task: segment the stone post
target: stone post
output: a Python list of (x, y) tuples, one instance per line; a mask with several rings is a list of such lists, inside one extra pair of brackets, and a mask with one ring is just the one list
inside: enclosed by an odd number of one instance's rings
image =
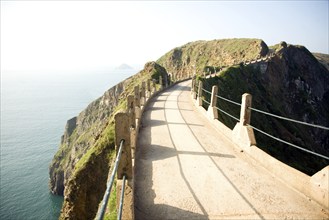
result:
[(251, 111), (252, 110), (248, 108), (251, 107), (252, 100), (252, 96), (250, 94), (246, 93), (242, 95), (241, 111), (240, 114), (240, 121), (241, 125), (246, 126), (244, 125), (250, 124)]
[(217, 86), (213, 86), (212, 89), (211, 99), (210, 106), (208, 108), (207, 112), (210, 117), (210, 118), (214, 119), (218, 119), (218, 111), (216, 107), (217, 105), (217, 98), (218, 88)]
[(194, 89), (195, 85), (195, 80), (196, 79), (192, 78), (191, 91), (192, 95), (194, 93), (195, 87)]
[(119, 149), (121, 140), (124, 140), (122, 151), (121, 158), (118, 165), (117, 176), (117, 207), (119, 203), (118, 201), (120, 198), (121, 190), (123, 183), (122, 179), (125, 174), (127, 181), (125, 188), (124, 201), (123, 212), (122, 219), (134, 219), (134, 206), (133, 189), (132, 160), (131, 155), (130, 134), (129, 117), (130, 117), (128, 113), (117, 113), (115, 116), (115, 138), (116, 148), (117, 154)]
[(147, 81), (147, 98), (150, 98), (151, 96), (151, 86), (150, 85), (151, 81), (149, 78)]
[(127, 98), (127, 112), (129, 115), (130, 116), (129, 123), (130, 128), (134, 128), (135, 130), (136, 126), (136, 122), (135, 119), (136, 121), (135, 108), (135, 97), (133, 95), (129, 95)]
[(191, 91), (192, 89), (192, 95), (193, 99), (196, 99), (197, 98), (196, 87), (196, 82), (197, 82), (195, 77), (193, 77), (192, 80), (192, 86)]
[(153, 87), (153, 93), (156, 93), (157, 92), (156, 83), (153, 79), (152, 83)]
[(140, 95), (140, 102), (141, 106), (144, 106), (146, 101), (145, 95), (146, 85), (146, 84), (144, 80), (142, 83)]
[(197, 104), (198, 106), (202, 106), (202, 93), (203, 89), (202, 91), (203, 85), (203, 84), (201, 80), (199, 82), (198, 94), (197, 99)]
[(140, 105), (140, 98), (139, 85), (138, 85), (134, 87), (134, 91), (135, 103), (135, 113), (136, 119), (140, 119), (141, 114)]
[(135, 158), (136, 144), (136, 123), (135, 108), (134, 97), (133, 95), (129, 95), (127, 98), (127, 112), (129, 115), (129, 122), (130, 130), (131, 150), (132, 158)]
[(250, 111), (249, 107), (251, 107), (252, 98), (253, 97), (249, 94), (246, 93), (242, 95), (242, 99), (240, 117), (240, 122), (236, 124), (236, 125), (233, 130), (233, 142), (235, 143), (242, 148), (248, 150), (248, 146), (249, 147), (253, 145), (256, 145), (256, 141), (253, 130), (251, 127), (247, 126), (247, 124), (250, 124), (251, 109)]
[(163, 83), (162, 76), (159, 76), (159, 77), (160, 90), (164, 89), (163, 88)]
[(123, 175), (126, 175), (127, 180), (128, 179), (132, 179), (132, 165), (130, 135), (129, 114), (127, 113), (117, 113), (115, 116), (115, 134), (116, 152), (118, 153), (119, 148), (121, 140), (125, 140), (124, 141), (121, 158), (119, 162), (117, 173), (117, 179), (122, 179)]

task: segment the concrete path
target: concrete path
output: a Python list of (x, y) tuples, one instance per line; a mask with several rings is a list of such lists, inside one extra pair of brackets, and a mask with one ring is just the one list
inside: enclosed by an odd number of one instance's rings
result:
[(195, 108), (190, 97), (190, 80), (179, 84), (164, 92), (152, 100), (144, 113), (137, 147), (135, 165), (135, 219), (150, 219), (154, 220), (167, 219), (292, 219), (328, 219), (329, 215), (318, 205), (278, 180), (253, 160), (235, 148), (231, 142), (213, 128), (204, 117)]

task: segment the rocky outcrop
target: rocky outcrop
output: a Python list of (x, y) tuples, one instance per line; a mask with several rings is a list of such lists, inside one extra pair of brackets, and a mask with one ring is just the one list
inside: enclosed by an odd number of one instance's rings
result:
[(94, 219), (99, 204), (103, 196), (106, 186), (106, 181), (110, 167), (111, 161), (115, 154), (114, 149), (114, 116), (116, 112), (124, 110), (127, 96), (133, 93), (134, 86), (142, 84), (141, 82), (151, 78), (158, 80), (160, 74), (163, 79), (167, 79), (167, 73), (165, 69), (155, 62), (148, 62), (142, 71), (118, 84), (107, 91), (102, 96), (91, 103), (78, 116), (68, 120), (61, 140), (61, 144), (49, 167), (49, 174), (50, 178), (49, 185), (51, 192), (58, 195), (64, 195), (64, 201), (60, 218), (63, 219)]
[[(75, 118), (70, 119), (67, 123), (60, 147), (51, 164), (49, 170), (51, 191), (55, 194), (64, 195), (64, 202), (61, 214), (61, 219), (92, 219), (95, 215), (106, 186), (106, 180), (114, 152), (114, 138), (113, 117), (116, 112), (125, 108), (125, 100), (128, 95), (133, 93), (134, 86), (151, 77), (157, 84), (161, 75), (164, 85), (168, 79), (168, 71), (175, 78), (186, 78), (194, 72), (198, 74), (209, 69), (218, 72), (217, 76), (207, 80), (204, 86), (209, 89), (213, 85), (219, 85), (219, 94), (232, 100), (239, 102), (243, 93), (248, 92), (253, 95), (253, 106), (258, 109), (312, 123), (329, 126), (329, 73), (326, 67), (326, 56), (316, 55), (321, 63), (304, 47), (290, 45), (284, 42), (269, 48), (262, 40), (254, 39), (228, 39), (224, 40), (202, 41), (192, 42), (169, 51), (156, 62), (150, 62), (146, 64), (143, 70), (108, 90), (99, 98), (93, 102)], [(329, 138), (328, 133), (322, 130), (305, 127), (270, 118), (253, 112), (251, 122), (255, 126), (276, 136), (303, 147), (328, 155)], [(313, 173), (321, 169), (328, 162), (278, 143), (273, 140), (269, 140), (256, 133), (258, 146), (280, 160), (309, 174)], [(238, 117), (240, 109), (225, 102), (219, 102), (220, 107)], [(242, 62), (264, 57), (270, 53), (275, 53), (270, 59), (244, 66)], [(236, 122), (220, 113), (220, 120), (232, 128)]]
[(258, 57), (264, 56), (268, 53), (269, 49), (264, 41), (257, 39), (221, 39), (223, 40), (203, 41), (198, 41), (189, 43), (173, 49), (160, 58), (157, 62), (176, 78), (185, 78), (195, 72), (198, 73), (205, 71), (207, 71), (207, 67), (216, 67), (219, 69), (225, 66), (230, 66), (244, 61), (256, 59)]
[(66, 125), (64, 134), (62, 137), (60, 149), (56, 154), (50, 166), (49, 175), (50, 173), (50, 188), (53, 193), (59, 195), (63, 195), (65, 186), (74, 169), (75, 165), (80, 159), (95, 143), (108, 122), (110, 116), (119, 102), (119, 98), (123, 91), (123, 83), (119, 83), (104, 93), (104, 95), (88, 105), (88, 107), (77, 116), (69, 120)]

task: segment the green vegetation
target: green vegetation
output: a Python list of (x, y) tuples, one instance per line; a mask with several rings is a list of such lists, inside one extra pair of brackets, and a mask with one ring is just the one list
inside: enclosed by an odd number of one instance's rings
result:
[(224, 39), (223, 40), (201, 41), (192, 42), (176, 48), (170, 51), (160, 58), (157, 62), (166, 68), (170, 72), (175, 73), (182, 72), (184, 73), (201, 72), (205, 71), (207, 67), (213, 67), (208, 71), (213, 71), (213, 68), (219, 69), (225, 66), (229, 66), (235, 63), (236, 64), (244, 60), (253, 60), (260, 56), (265, 56), (268, 52), (268, 47), (261, 39)]
[(107, 207), (107, 210), (104, 217), (105, 220), (116, 220), (117, 218), (116, 197), (116, 181), (114, 181), (114, 183)]
[[(59, 173), (69, 173), (70, 177), (66, 186), (67, 199), (64, 202), (60, 219), (65, 219), (68, 213), (73, 213), (80, 216), (93, 216), (97, 210), (99, 200), (102, 199), (106, 187), (107, 177), (111, 169), (111, 163), (114, 159), (116, 154), (115, 150), (115, 140), (114, 117), (117, 112), (125, 111), (127, 103), (127, 96), (134, 94), (134, 88), (152, 77), (158, 77), (162, 74), (164, 79), (167, 73), (164, 68), (154, 62), (146, 63), (144, 70), (124, 81), (108, 91), (101, 97), (90, 104), (84, 111), (80, 113), (77, 119), (77, 126), (69, 137), (67, 133), (63, 136), (63, 143), (54, 158), (50, 167), (51, 173), (51, 177), (55, 176)], [(116, 210), (116, 199), (115, 190), (113, 190), (109, 204), (111, 210)], [(116, 217), (116, 211), (112, 211), (107, 218), (112, 219)], [(78, 160), (74, 165), (72, 170), (72, 162)], [(111, 104), (104, 104), (105, 99)], [(88, 206), (84, 205), (88, 202)], [(155, 85), (159, 88), (160, 85)]]

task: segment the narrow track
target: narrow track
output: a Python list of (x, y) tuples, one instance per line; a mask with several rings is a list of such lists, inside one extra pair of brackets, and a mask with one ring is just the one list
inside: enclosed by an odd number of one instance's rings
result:
[(135, 215), (136, 219), (242, 219), (289, 219), (293, 218), (314, 219), (325, 219), (329, 217), (320, 206), (278, 180), (256, 162), (235, 148), (231, 142), (224, 136), (216, 131), (208, 122), (195, 108), (190, 97), (190, 80), (178, 84), (153, 98), (143, 114), (136, 154), (135, 167)]

